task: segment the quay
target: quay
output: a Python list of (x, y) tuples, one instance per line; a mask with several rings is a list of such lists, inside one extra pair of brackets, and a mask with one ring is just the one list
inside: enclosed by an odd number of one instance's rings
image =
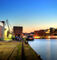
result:
[(40, 55), (37, 55), (34, 50), (30, 47), (30, 45), (25, 43), (24, 41), (19, 41), (21, 42), (17, 41), (10, 41), (8, 42), (4, 41), (0, 41), (0, 60), (42, 60), (40, 57)]
[[(41, 56), (39, 55), (31, 48), (29, 44), (25, 44), (23, 41), (23, 48), (24, 52), (23, 50), (24, 54), (25, 60), (43, 60), (39, 57)], [(23, 60), (24, 60), (24, 59), (23, 58)]]

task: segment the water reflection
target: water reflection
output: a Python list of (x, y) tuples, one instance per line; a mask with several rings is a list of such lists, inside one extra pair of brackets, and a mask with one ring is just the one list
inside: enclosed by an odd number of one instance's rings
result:
[(48, 40), (44, 39), (36, 39), (33, 41), (29, 41), (30, 46), (39, 54), (40, 54), (42, 59), (45, 60), (57, 60), (57, 40), (55, 39)]

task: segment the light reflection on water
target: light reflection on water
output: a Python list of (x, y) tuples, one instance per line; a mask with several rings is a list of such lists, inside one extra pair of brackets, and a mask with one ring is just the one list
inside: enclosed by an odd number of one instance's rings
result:
[(44, 60), (57, 60), (57, 40), (55, 39), (48, 40), (44, 39), (36, 39), (33, 41), (29, 41), (30, 46), (38, 53), (36, 54), (40, 54), (41, 58)]

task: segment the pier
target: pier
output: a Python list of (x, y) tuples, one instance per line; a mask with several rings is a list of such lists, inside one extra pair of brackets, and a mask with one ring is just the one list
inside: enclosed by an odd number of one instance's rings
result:
[(3, 41), (4, 42), (0, 41), (0, 60), (36, 60), (34, 59), (39, 60), (41, 60), (40, 55), (37, 55), (33, 49), (31, 48), (29, 44), (25, 44), (25, 42), (24, 41), (18, 42), (20, 41), (11, 41), (7, 42)]

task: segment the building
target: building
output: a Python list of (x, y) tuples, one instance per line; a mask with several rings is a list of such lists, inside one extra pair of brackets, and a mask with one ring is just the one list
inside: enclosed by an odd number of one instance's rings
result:
[(45, 38), (46, 35), (45, 30), (37, 30), (39, 31), (34, 31), (34, 38)]
[(54, 36), (57, 36), (57, 29), (55, 29), (54, 32)]
[(23, 27), (21, 26), (15, 26), (14, 25), (13, 30), (15, 36), (19, 36), (22, 35), (23, 31)]
[(52, 28), (51, 26), (50, 31), (50, 35), (53, 35), (55, 31), (55, 28)]
[(0, 39), (1, 39), (5, 38), (3, 37), (4, 33), (3, 34), (4, 31), (2, 26), (0, 26)]
[(0, 39), (3, 40), (4, 40), (4, 31), (5, 27), (4, 29), (5, 25), (5, 21), (0, 21)]
[(38, 31), (34, 31), (34, 35), (37, 36), (38, 36)]
[(46, 35), (45, 30), (37, 30), (39, 31), (34, 31), (34, 35), (41, 36), (45, 36)]

